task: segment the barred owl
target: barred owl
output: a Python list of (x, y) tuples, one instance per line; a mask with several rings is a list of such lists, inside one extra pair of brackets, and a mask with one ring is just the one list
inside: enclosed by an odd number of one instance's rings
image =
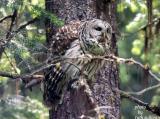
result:
[[(75, 28), (74, 35), (70, 35), (73, 37), (71, 38), (75, 38), (71, 43), (62, 58), (67, 59), (50, 67), (48, 71), (45, 73), (44, 86), (44, 93), (43, 97), (44, 99), (44, 103), (48, 106), (56, 109), (58, 105), (62, 103), (63, 97), (64, 94), (67, 89), (67, 88), (72, 80), (79, 78), (81, 74), (81, 70), (83, 69), (83, 70), (87, 75), (86, 80), (94, 79), (94, 75), (99, 69), (103, 64), (103, 60), (87, 60), (84, 58), (95, 56), (104, 55), (107, 49), (107, 41), (111, 39), (112, 35), (112, 29), (109, 23), (106, 23), (108, 22), (97, 19), (96, 19), (88, 21), (80, 22), (79, 23)], [(62, 30), (61, 30), (61, 32), (66, 31), (66, 34), (68, 30)], [(66, 28), (62, 27), (62, 29)]]

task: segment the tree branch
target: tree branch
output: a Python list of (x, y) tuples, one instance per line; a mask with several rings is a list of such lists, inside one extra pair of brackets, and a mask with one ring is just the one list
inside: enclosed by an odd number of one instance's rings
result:
[(123, 63), (130, 65), (134, 64), (135, 65), (139, 66), (140, 67), (149, 73), (150, 76), (158, 81), (160, 81), (160, 78), (155, 75), (150, 69), (148, 65), (144, 65), (141, 63), (137, 61), (132, 58), (126, 59), (122, 58), (112, 55), (107, 55), (109, 56), (96, 57), (99, 58), (106, 60), (105, 59), (108, 61), (108, 59), (112, 59), (116, 61), (117, 61), (117, 63), (121, 64), (125, 64)]
[[(86, 57), (87, 56), (82, 57), (78, 57), (74, 58), (70, 57), (65, 57), (61, 58), (61, 57), (53, 59), (51, 62), (53, 64), (57, 63), (58, 62), (67, 60), (67, 62), (68, 63), (70, 63), (72, 65), (76, 66), (76, 65), (72, 63), (73, 58), (74, 60), (77, 59), (77, 60), (81, 59), (85, 59), (89, 61), (91, 61), (93, 59), (97, 59), (104, 60), (108, 62), (111, 61), (109, 62), (114, 62), (116, 61), (118, 63), (124, 64), (124, 63), (129, 65), (133, 65), (134, 64), (140, 67), (148, 72), (151, 77), (159, 81), (160, 81), (160, 79), (150, 70), (148, 66), (146, 66), (139, 62), (131, 58), (127, 59), (122, 58), (112, 55), (104, 55), (106, 56), (102, 56)], [(151, 87), (144, 89), (138, 92), (128, 92), (128, 94), (141, 95), (146, 92), (154, 89), (160, 86), (160, 84), (156, 85), (155, 85)], [(85, 72), (84, 74), (82, 70), (82, 74), (86, 75)], [(69, 60), (71, 60), (71, 62), (68, 61)], [(79, 70), (81, 70), (80, 68)]]
[(156, 84), (158, 85), (151, 86), (140, 91), (136, 92), (125, 92), (128, 94), (133, 95), (137, 95), (138, 96), (143, 94), (151, 90), (153, 90), (159, 87), (160, 87), (160, 83)]
[(17, 13), (17, 9), (15, 9), (12, 16), (11, 17), (11, 23), (9, 29), (10, 30), (7, 30), (5, 42), (4, 40), (4, 43), (0, 44), (0, 60), (5, 49), (5, 45), (11, 40), (12, 36), (12, 29), (14, 25), (15, 19), (16, 21)]
[(10, 37), (12, 30), (12, 29), (14, 25), (15, 19), (16, 21), (17, 13), (17, 9), (15, 9), (11, 18), (11, 22), (10, 27), (7, 33), (6, 38), (6, 39), (10, 40), (8, 38)]
[(23, 81), (28, 82), (27, 78), (28, 79), (31, 78), (31, 79), (34, 78), (32, 79), (37, 78), (41, 78), (39, 77), (43, 78), (43, 76), (41, 75), (35, 75), (36, 73), (40, 73), (39, 72), (44, 70), (53, 65), (54, 64), (48, 64), (46, 65), (45, 65), (33, 71), (31, 72), (33, 73), (22, 74), (20, 75), (8, 73), (6, 72), (0, 71), (0, 76), (5, 77), (12, 78), (10, 79), (15, 79), (20, 78), (21, 79), (25, 79), (27, 80), (23, 80)]
[(17, 33), (21, 30), (25, 28), (26, 26), (31, 24), (39, 20), (38, 18), (35, 18), (25, 23), (20, 26), (19, 27), (16, 31), (13, 32)]
[[(146, 66), (139, 62), (132, 59), (133, 58), (126, 59), (122, 58), (112, 55), (106, 55), (104, 56), (100, 56), (90, 57), (83, 56), (85, 57), (79, 57), (75, 58), (69, 57), (65, 57), (61, 58), (61, 57), (53, 59), (50, 64), (45, 65), (33, 71), (31, 72), (33, 73), (17, 76), (19, 75), (15, 75), (4, 72), (0, 72), (0, 76), (7, 77), (15, 79), (16, 78), (22, 78), (24, 79), (29, 78), (29, 80), (26, 80), (27, 84), (26, 83), (26, 88), (28, 88), (32, 87), (36, 85), (40, 82), (40, 80), (42, 81), (44, 77), (40, 76), (42, 77), (32, 77), (32, 76), (41, 71), (46, 69), (52, 65), (56, 65), (54, 64), (61, 61), (65, 62), (66, 59), (68, 64), (69, 62), (70, 64), (75, 66), (76, 68), (76, 65), (71, 62), (67, 61), (70, 59), (72, 61), (74, 59), (81, 59), (83, 58), (87, 60), (91, 61), (91, 59), (97, 59), (108, 61), (115, 62), (115, 61), (119, 63), (123, 63), (131, 65), (134, 64), (140, 67), (149, 72), (150, 76), (159, 81), (160, 79), (150, 70), (148, 66)], [(152, 90), (156, 88), (160, 87), (160, 84), (159, 84), (149, 87), (137, 92), (125, 92), (128, 94), (137, 95), (141, 95), (148, 91)], [(80, 70), (82, 69), (77, 68)], [(84, 75), (86, 75), (85, 72)], [(87, 58), (91, 58), (89, 59)], [(83, 72), (82, 73), (83, 75)]]
[(6, 77), (10, 78), (15, 79), (20, 77), (20, 75), (14, 74), (9, 73), (0, 71), (0, 76), (2, 77)]
[(7, 32), (6, 39), (5, 43), (0, 45), (0, 60), (3, 52), (4, 52), (6, 44), (9, 44), (7, 43), (11, 41), (10, 40), (14, 37), (15, 34), (19, 32), (19, 31), (23, 29), (28, 25), (33, 23), (39, 19), (37, 18), (35, 18), (31, 20), (20, 26), (19, 27), (17, 30), (13, 31), (12, 32), (13, 25), (14, 27), (14, 22), (16, 18), (17, 14), (17, 10), (15, 10), (12, 16), (12, 19), (11, 24), (9, 30)]
[(5, 20), (9, 18), (12, 18), (12, 15), (7, 15), (9, 16), (6, 16), (0, 19), (0, 23), (1, 23)]
[(150, 106), (149, 104), (142, 101), (138, 99), (137, 98), (130, 95), (123, 91), (119, 90), (118, 91), (123, 98), (126, 98), (135, 103), (141, 106), (145, 107), (146, 110), (152, 112), (152, 113), (157, 115), (160, 116), (160, 107), (154, 106)]

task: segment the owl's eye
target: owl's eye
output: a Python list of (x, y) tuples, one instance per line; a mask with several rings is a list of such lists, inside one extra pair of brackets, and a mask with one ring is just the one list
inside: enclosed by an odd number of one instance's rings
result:
[(95, 30), (100, 31), (103, 29), (100, 27), (96, 27)]

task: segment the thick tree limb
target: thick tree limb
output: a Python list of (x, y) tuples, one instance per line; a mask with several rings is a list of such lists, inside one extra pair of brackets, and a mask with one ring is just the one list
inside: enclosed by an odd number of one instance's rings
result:
[(150, 106), (149, 104), (142, 101), (138, 99), (137, 98), (127, 94), (126, 92), (119, 90), (118, 91), (123, 98), (126, 98), (135, 103), (141, 106), (145, 107), (146, 110), (153, 113), (154, 114), (158, 115), (159, 117), (160, 115), (160, 107), (154, 106)]

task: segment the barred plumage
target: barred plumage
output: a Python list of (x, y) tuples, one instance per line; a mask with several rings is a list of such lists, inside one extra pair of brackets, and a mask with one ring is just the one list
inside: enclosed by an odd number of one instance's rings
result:
[(52, 66), (50, 70), (46, 73), (44, 83), (44, 90), (45, 88), (44, 94), (44, 98), (45, 104), (46, 104), (55, 108), (62, 102), (64, 92), (65, 92), (67, 88), (70, 81), (80, 76), (81, 70), (83, 70), (87, 75), (87, 79), (93, 79), (95, 74), (103, 64), (103, 60), (98, 60), (94, 59), (90, 60), (85, 59), (84, 57), (92, 57), (100, 55), (104, 55), (107, 48), (107, 40), (110, 40), (112, 35), (112, 29), (109, 23), (106, 22), (101, 20), (96, 19), (89, 21), (81, 22), (81, 24), (78, 28), (78, 38), (72, 42), (69, 48), (66, 52), (62, 57), (63, 59), (68, 58), (62, 62), (61, 63), (61, 67), (58, 69), (56, 65)]
[(75, 20), (68, 23), (68, 24), (56, 30), (56, 34), (53, 37), (53, 43), (51, 44), (51, 48), (55, 49), (51, 51), (53, 52), (51, 53), (61, 55), (65, 53), (65, 50), (69, 48), (71, 42), (72, 42), (76, 39), (78, 38), (78, 30), (77, 30), (82, 22), (78, 20)]

